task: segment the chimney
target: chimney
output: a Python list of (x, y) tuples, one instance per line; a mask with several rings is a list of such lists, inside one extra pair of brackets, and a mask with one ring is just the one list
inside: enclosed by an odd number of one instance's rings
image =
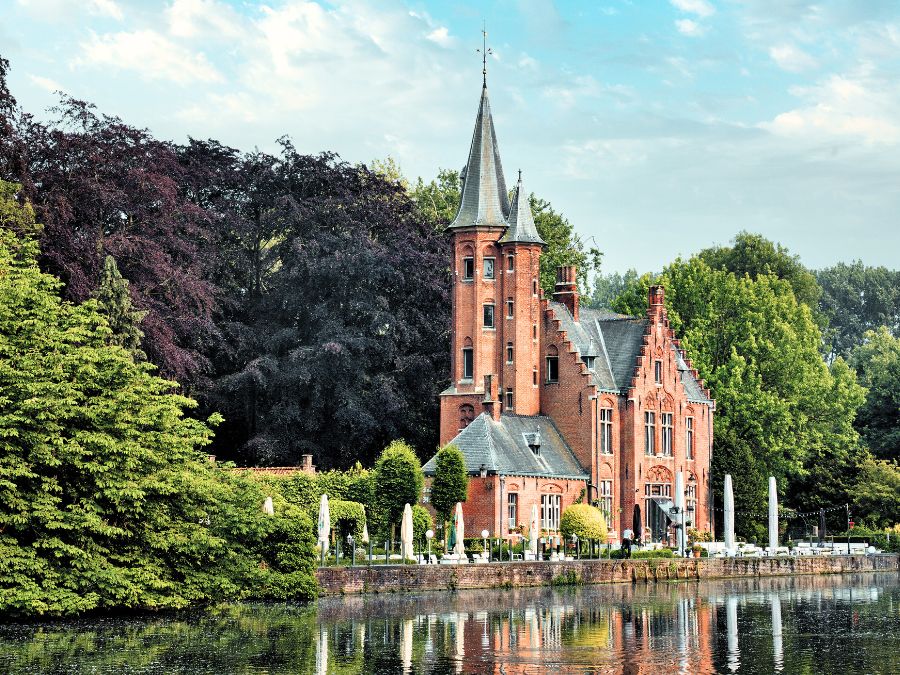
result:
[(664, 302), (664, 287), (660, 285), (654, 285), (649, 287), (648, 298), (648, 317), (655, 322), (661, 321), (665, 314)]
[(482, 402), (483, 410), (495, 420), (499, 420), (500, 414), (500, 408), (498, 396), (498, 387), (496, 379), (489, 373), (484, 376), (484, 398)]
[(557, 268), (557, 278), (553, 295), (554, 300), (563, 304), (568, 308), (575, 321), (579, 321), (579, 298), (577, 284), (577, 268), (573, 265), (561, 266)]

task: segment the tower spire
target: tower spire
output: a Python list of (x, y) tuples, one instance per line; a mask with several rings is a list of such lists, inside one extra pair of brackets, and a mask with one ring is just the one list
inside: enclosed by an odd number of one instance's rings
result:
[(483, 28), (482, 32), (483, 38), (483, 47), (475, 51), (482, 54), (483, 66), (483, 87), (486, 88), (486, 75), (487, 71), (486, 64), (487, 55), (494, 53), (491, 48), (487, 47), (486, 40), (487, 34), (486, 29), (486, 25), (483, 21)]

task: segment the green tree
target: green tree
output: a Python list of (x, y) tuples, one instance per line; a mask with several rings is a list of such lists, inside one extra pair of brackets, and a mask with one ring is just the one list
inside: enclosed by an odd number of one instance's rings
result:
[(394, 441), (383, 451), (376, 462), (374, 470), (375, 504), (380, 531), (386, 535), (389, 529), (392, 541), (394, 538), (394, 530), (401, 520), (405, 504), (417, 505), (421, 494), (424, 481), (420, 462), (412, 448), (402, 441)]
[(462, 453), (455, 445), (447, 445), (440, 449), (435, 458), (435, 473), (431, 487), (430, 499), (440, 521), (445, 522), (450, 520), (453, 516), (456, 503), (466, 501), (467, 497), (469, 480)]
[(607, 526), (602, 510), (587, 504), (574, 504), (565, 509), (560, 520), (560, 531), (564, 538), (569, 539), (574, 535), (583, 540), (593, 539), (605, 542), (607, 538)]
[(900, 338), (894, 337), (885, 326), (873, 331), (867, 331), (863, 337), (864, 342), (853, 350), (850, 363), (855, 368), (861, 384), (868, 389), (865, 403), (858, 412), (856, 426), (872, 453), (878, 458), (900, 461)]
[(100, 313), (104, 316), (111, 330), (110, 343), (125, 348), (138, 361), (146, 360), (146, 355), (141, 349), (141, 343), (144, 335), (140, 328), (140, 324), (148, 312), (133, 309), (128, 281), (122, 277), (114, 258), (109, 255), (105, 258), (100, 284), (95, 295)]
[(890, 270), (884, 267), (866, 267), (860, 260), (848, 264), (842, 263), (816, 272), (817, 279), (823, 291), (820, 303), (821, 311), (828, 319), (829, 329), (826, 333), (826, 353), (832, 358), (839, 356), (849, 358), (853, 349), (864, 342), (864, 333), (885, 325), (894, 337), (900, 337), (900, 271)]
[(450, 223), (458, 210), (461, 197), (461, 184), (458, 171), (447, 169), (439, 169), (437, 177), (426, 184), (420, 176), (410, 192), (411, 197), (424, 217), (437, 229), (441, 229)]
[(538, 232), (547, 245), (540, 258), (540, 284), (546, 295), (552, 295), (556, 281), (556, 271), (559, 266), (574, 264), (577, 268), (578, 280), (582, 295), (587, 295), (589, 274), (594, 270), (599, 270), (602, 254), (597, 247), (587, 247), (575, 231), (573, 225), (560, 213), (554, 210), (549, 202), (539, 198), (533, 193), (528, 196)]
[(588, 306), (600, 309), (610, 309), (618, 297), (628, 288), (632, 288), (640, 277), (635, 269), (629, 269), (623, 275), (617, 272), (606, 274), (599, 273), (595, 275), (592, 292), (589, 297), (584, 298), (584, 303)]
[[(316, 591), (311, 565), (311, 524), (304, 516), (267, 518), (261, 511), (264, 495), (257, 485), (213, 466), (201, 451), (209, 442), (216, 416), (205, 423), (184, 415), (196, 402), (174, 393), (177, 384), (154, 376), (150, 364), (136, 363), (126, 349), (109, 343), (111, 331), (95, 300), (79, 305), (60, 300), (61, 282), (38, 269), (36, 241), (4, 227), (0, 229), (0, 595), (0, 613), (11, 615), (72, 614), (103, 608), (176, 608), (199, 602), (264, 595), (286, 575), (291, 576), (290, 597), (307, 597)], [(20, 224), (35, 232), (30, 210), (22, 208)], [(279, 527), (294, 528), (279, 541)], [(0, 211), (15, 209), (4, 199)], [(3, 194), (10, 195), (9, 186), (1, 184)]]
[(861, 466), (853, 502), (854, 515), (858, 514), (866, 522), (878, 528), (893, 527), (900, 523), (900, 467), (896, 462), (868, 458)]

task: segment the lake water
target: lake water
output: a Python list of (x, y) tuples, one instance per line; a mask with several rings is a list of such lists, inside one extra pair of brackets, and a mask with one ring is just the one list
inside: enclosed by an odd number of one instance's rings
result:
[(474, 591), (323, 599), (315, 605), (236, 605), (176, 615), (0, 625), (0, 673), (15, 673), (421, 673), (889, 673), (900, 672), (900, 580), (895, 572), (852, 576), (813, 576), (713, 582)]

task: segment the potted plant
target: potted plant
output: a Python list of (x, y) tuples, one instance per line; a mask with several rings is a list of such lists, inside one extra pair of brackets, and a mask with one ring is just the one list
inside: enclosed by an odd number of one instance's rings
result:
[(692, 547), (692, 551), (694, 559), (695, 558), (700, 558), (701, 556), (702, 547), (699, 543), (695, 543)]

